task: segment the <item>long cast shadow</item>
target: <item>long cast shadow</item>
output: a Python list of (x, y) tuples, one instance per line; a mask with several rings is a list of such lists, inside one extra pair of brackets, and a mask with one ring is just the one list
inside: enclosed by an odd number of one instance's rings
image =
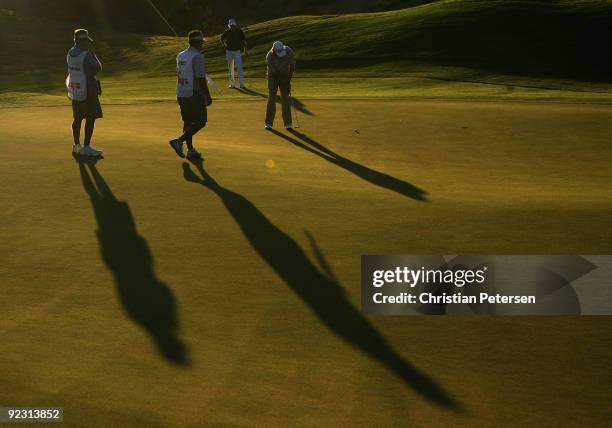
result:
[[(297, 110), (304, 114), (310, 116), (314, 116), (314, 113), (307, 109), (303, 102), (294, 96), (293, 97), (293, 102)], [(268, 96), (266, 94), (259, 92), (247, 87), (248, 88), (235, 88), (240, 92), (247, 95), (254, 96), (258, 96), (267, 100)], [(276, 95), (276, 103), (281, 104), (281, 99), (280, 95)]]
[(426, 191), (417, 187), (412, 184), (389, 175), (372, 169), (348, 159), (336, 153), (310, 138), (304, 134), (294, 130), (289, 131), (301, 140), (293, 138), (274, 129), (268, 130), (274, 134), (305, 150), (310, 152), (333, 164), (345, 169), (366, 181), (373, 184), (390, 190), (418, 201), (427, 202)]
[[(103, 260), (113, 274), (122, 305), (130, 319), (141, 327), (150, 335), (159, 351), (170, 362), (179, 365), (188, 365), (187, 349), (177, 334), (178, 327), (177, 308), (175, 299), (169, 287), (156, 277), (153, 267), (153, 258), (146, 241), (138, 233), (128, 204), (117, 200), (109, 187), (95, 166), (95, 160), (77, 159), (83, 186), (91, 201), (98, 226), (97, 235)], [(85, 165), (89, 168), (90, 176)]]
[[(243, 196), (220, 185), (204, 169), (201, 161), (194, 163), (200, 173), (201, 177), (194, 172), (188, 163), (183, 163), (183, 173), (185, 180), (205, 186), (217, 194), (254, 249), (298, 296), (302, 299), (327, 327), (341, 338), (383, 364), (417, 392), (433, 402), (445, 407), (459, 409), (457, 405), (445, 391), (430, 378), (402, 358), (348, 300), (339, 284), (335, 279), (327, 263), (323, 261), (323, 269), (328, 275), (321, 273), (295, 241), (272, 223), (256, 206)], [(316, 258), (324, 260), (323, 255), (311, 236), (308, 236), (315, 248)]]

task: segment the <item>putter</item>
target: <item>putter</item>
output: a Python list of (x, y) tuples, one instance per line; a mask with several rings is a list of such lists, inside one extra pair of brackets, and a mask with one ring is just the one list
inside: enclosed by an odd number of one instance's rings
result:
[(221, 91), (218, 86), (215, 82), (210, 76), (206, 75), (206, 79), (207, 83), (211, 86), (217, 95), (221, 95)]
[(290, 91), (289, 95), (293, 109), (296, 122), (295, 126), (293, 127), (298, 128), (300, 128), (299, 117), (298, 119), (297, 109), (295, 105), (294, 99), (291, 92)]

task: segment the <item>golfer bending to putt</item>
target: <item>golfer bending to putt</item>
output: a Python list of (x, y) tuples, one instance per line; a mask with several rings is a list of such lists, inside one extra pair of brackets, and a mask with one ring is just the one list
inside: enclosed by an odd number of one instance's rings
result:
[(293, 128), (291, 114), (289, 99), (291, 88), (291, 81), (295, 68), (296, 63), (293, 51), (290, 47), (286, 46), (280, 41), (275, 41), (271, 50), (266, 54), (267, 69), (268, 93), (267, 109), (265, 121), (265, 129), (271, 129), (273, 125), (276, 109), (276, 95), (279, 88), (281, 95), (282, 117), (284, 122), (285, 128), (289, 130)]
[(177, 65), (177, 79), (176, 92), (183, 122), (183, 133), (180, 137), (169, 142), (171, 147), (179, 157), (184, 158), (183, 143), (187, 142), (187, 159), (202, 159), (201, 154), (193, 148), (192, 137), (205, 126), (207, 121), (207, 107), (213, 103), (206, 81), (206, 75), (204, 58), (201, 52), (204, 39), (203, 34), (200, 30), (191, 30), (188, 35), (189, 47), (178, 54), (176, 59)]
[[(96, 119), (104, 117), (99, 99), (100, 87), (95, 77), (102, 68), (101, 64), (95, 53), (93, 41), (89, 36), (88, 31), (84, 29), (77, 29), (74, 33), (74, 45), (69, 51), (67, 55), (68, 76), (66, 82), (68, 97), (72, 100), (73, 118), (72, 129), (74, 142), (72, 151), (74, 155), (101, 156), (103, 152), (94, 148), (90, 145)], [(85, 119), (84, 147), (80, 143), (81, 123)]]

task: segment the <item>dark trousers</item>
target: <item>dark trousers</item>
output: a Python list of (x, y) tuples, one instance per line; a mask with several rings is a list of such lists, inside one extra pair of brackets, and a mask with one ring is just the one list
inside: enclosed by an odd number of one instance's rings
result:
[(289, 77), (282, 78), (278, 78), (274, 76), (268, 76), (268, 96), (266, 116), (265, 123), (272, 125), (274, 121), (276, 110), (276, 95), (280, 87), (281, 98), (282, 114), (284, 124), (287, 125), (292, 123), (289, 95)]

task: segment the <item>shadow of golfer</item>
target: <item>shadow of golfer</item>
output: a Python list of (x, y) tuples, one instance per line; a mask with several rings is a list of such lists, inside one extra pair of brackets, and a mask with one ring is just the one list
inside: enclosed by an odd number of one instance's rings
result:
[[(303, 102), (294, 96), (292, 97), (295, 108), (302, 113), (309, 116), (314, 116), (314, 113), (307, 109)], [(256, 91), (247, 87), (248, 88), (234, 88), (238, 90), (238, 91), (251, 96), (258, 96), (262, 98), (267, 99), (268, 95)], [(276, 95), (276, 103), (281, 105), (281, 99), (280, 95)]]
[(248, 87), (243, 88), (235, 87), (236, 90), (246, 95), (254, 96), (258, 96), (262, 98), (267, 99), (267, 95), (260, 92), (258, 92)]
[(274, 134), (305, 150), (310, 152), (352, 173), (366, 181), (380, 187), (385, 188), (418, 201), (427, 202), (427, 192), (405, 181), (396, 178), (387, 174), (374, 170), (345, 158), (313, 140), (304, 134), (294, 130), (288, 131), (301, 140), (293, 138), (274, 129), (268, 130)]
[[(153, 269), (153, 259), (147, 243), (138, 233), (128, 204), (117, 200), (108, 185), (95, 167), (95, 161), (77, 158), (82, 184), (92, 203), (98, 226), (97, 235), (103, 260), (113, 274), (121, 302), (130, 319), (144, 329), (152, 338), (161, 354), (173, 364), (188, 365), (187, 350), (177, 334), (178, 324), (175, 298), (168, 286), (158, 280)], [(90, 176), (85, 165), (90, 169)]]
[[(187, 162), (183, 163), (183, 174), (186, 181), (203, 185), (217, 194), (254, 249), (289, 287), (300, 297), (329, 329), (353, 346), (386, 366), (409, 386), (429, 400), (444, 407), (458, 409), (457, 405), (442, 388), (426, 375), (404, 360), (386, 341), (348, 300), (338, 282), (333, 279), (333, 274), (323, 275), (294, 240), (273, 224), (256, 206), (243, 196), (219, 185), (204, 169), (201, 161), (194, 163), (201, 176), (197, 175)], [(323, 260), (322, 252), (315, 246), (316, 258)], [(330, 272), (329, 265), (325, 262), (322, 270)], [(314, 239), (309, 235), (312, 244)]]

